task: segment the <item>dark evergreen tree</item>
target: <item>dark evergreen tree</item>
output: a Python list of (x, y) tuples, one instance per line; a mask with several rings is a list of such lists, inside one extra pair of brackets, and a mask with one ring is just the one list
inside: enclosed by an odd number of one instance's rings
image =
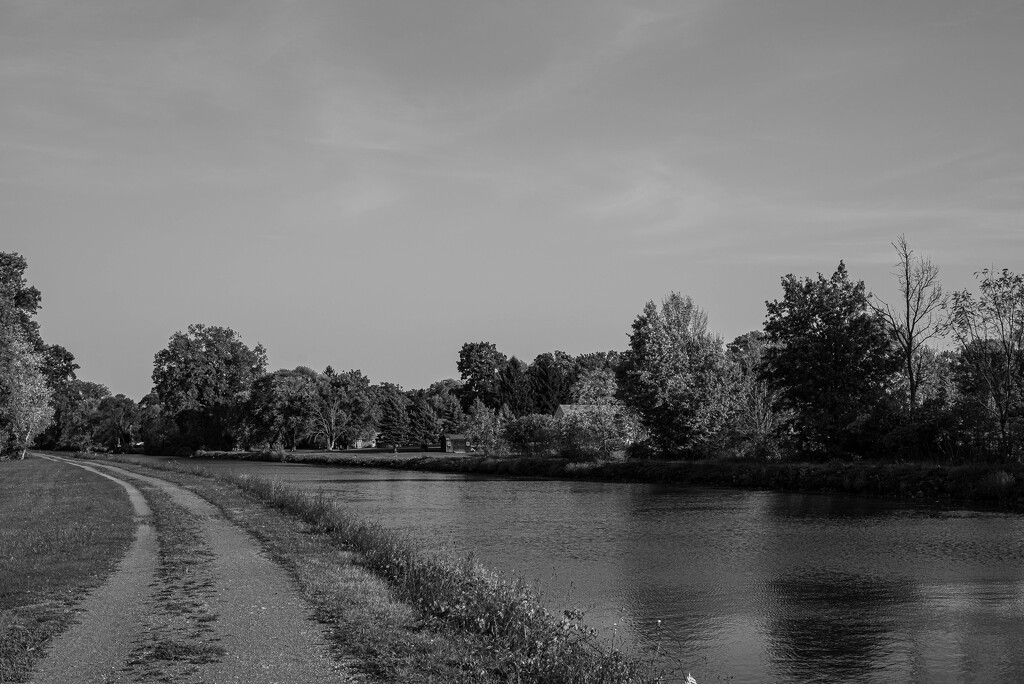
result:
[(411, 443), (432, 445), (438, 443), (439, 438), (443, 431), (443, 422), (436, 412), (433, 405), (424, 391), (419, 391), (412, 397), (408, 412), (410, 422), (408, 435)]
[(399, 386), (389, 383), (382, 383), (374, 388), (379, 409), (379, 421), (377, 427), (377, 446), (399, 446), (405, 444), (408, 440), (410, 423), (408, 412), (409, 400)]
[(432, 384), (426, 391), (426, 395), (436, 415), (441, 422), (441, 433), (461, 433), (465, 431), (468, 421), (468, 417), (459, 400), (460, 383), (453, 379), (447, 379)]
[(515, 417), (522, 416), (533, 413), (534, 401), (533, 391), (527, 371), (527, 365), (514, 356), (506, 362), (500, 372), (498, 383), (498, 403)]
[(561, 350), (553, 353), (545, 353), (537, 356), (527, 370), (533, 395), (533, 410), (538, 413), (552, 415), (559, 405), (571, 403), (571, 391), (579, 376), (578, 366), (575, 359)]

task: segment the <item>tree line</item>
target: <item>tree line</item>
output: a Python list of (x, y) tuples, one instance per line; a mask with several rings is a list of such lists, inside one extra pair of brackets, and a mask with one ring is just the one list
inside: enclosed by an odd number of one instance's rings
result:
[(830, 276), (782, 277), (780, 298), (767, 302), (764, 326), (727, 342), (708, 328), (707, 314), (690, 297), (674, 292), (645, 306), (633, 321), (627, 349), (572, 356), (559, 350), (540, 354), (529, 364), (485, 341), (464, 343), (457, 356), (458, 379), (442, 380), (425, 389), (407, 390), (388, 382), (373, 384), (360, 370), (267, 369), (267, 351), (259, 344), (249, 348), (231, 328), (196, 324), (174, 334), (154, 358), (152, 391), (138, 402), (76, 377), (78, 366), (68, 349), (42, 342), (35, 319), (42, 295), (25, 281), (26, 262), (20, 255), (0, 253), (0, 431), (3, 454), (23, 454), (26, 447), (126, 450), (141, 445), (155, 453), (190, 453), (194, 450), (336, 448), (437, 444), (444, 433), (465, 434), (480, 452), (542, 456), (695, 458), (699, 457), (982, 460), (1019, 458), (1024, 418), (1024, 277), (1007, 270), (977, 272), (977, 291), (943, 292), (938, 268), (899, 238), (895, 243), (898, 301), (885, 302), (869, 294), (863, 281), (853, 279), (842, 260)]
[(531, 440), (542, 424), (554, 430), (552, 413), (560, 405), (580, 401), (614, 400), (613, 353), (573, 357), (561, 352), (540, 354), (530, 365), (504, 355), (489, 343), (467, 343), (461, 350), (458, 366), (462, 378), (437, 381), (425, 389), (406, 390), (390, 382), (374, 384), (359, 370), (338, 371), (329, 366), (321, 372), (305, 367), (266, 372), (266, 350), (260, 345), (250, 348), (229, 328), (196, 324), (172, 336), (168, 345), (154, 356), (153, 391), (140, 403), (140, 436), (148, 448), (161, 452), (234, 449), (293, 450), (297, 448), (337, 449), (373, 445), (379, 447), (436, 446), (444, 434), (463, 434), (480, 449), (492, 454), (531, 449), (517, 437), (529, 433)]

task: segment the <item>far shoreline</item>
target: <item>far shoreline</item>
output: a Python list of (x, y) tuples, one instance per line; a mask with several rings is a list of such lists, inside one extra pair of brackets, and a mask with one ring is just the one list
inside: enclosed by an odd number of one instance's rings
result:
[(1012, 512), (1024, 512), (1024, 465), (1004, 463), (980, 464), (942, 464), (926, 462), (804, 462), (728, 460), (655, 460), (573, 461), (568, 459), (512, 456), (504, 457), (424, 451), (298, 451), (292, 452), (198, 451), (188, 460), (244, 460), (447, 473), (497, 477), (679, 484), (814, 494), (840, 494)]

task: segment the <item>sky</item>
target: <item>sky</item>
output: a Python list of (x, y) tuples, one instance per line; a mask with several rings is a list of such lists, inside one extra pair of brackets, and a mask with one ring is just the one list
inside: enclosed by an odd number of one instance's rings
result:
[(417, 388), (454, 376), (461, 344), (485, 340), (526, 361), (556, 348), (573, 354), (627, 348), (631, 323), (646, 303), (676, 291), (692, 296), (725, 340), (764, 325), (765, 301), (781, 298), (780, 277), (832, 274), (840, 259), (882, 299), (896, 298), (894, 239), (904, 234), (915, 251), (938, 265), (947, 290), (975, 288), (974, 272), (986, 267), (1024, 269), (1024, 1), (869, 0), (673, 1), (302, 0), (0, 0), (0, 251), (21, 253), (28, 261), (27, 280), (44, 294), (39, 319), (44, 340), (66, 346), (81, 366), (78, 376), (137, 399), (149, 392), (154, 354), (191, 323), (226, 326), (268, 349), (269, 368), (360, 369), (372, 379)]

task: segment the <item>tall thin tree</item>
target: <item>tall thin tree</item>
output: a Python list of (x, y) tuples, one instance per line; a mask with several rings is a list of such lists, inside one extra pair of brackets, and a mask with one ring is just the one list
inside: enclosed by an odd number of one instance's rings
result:
[(872, 305), (885, 322), (899, 350), (903, 371), (908, 385), (908, 413), (912, 416), (918, 405), (918, 394), (928, 355), (922, 353), (927, 342), (942, 335), (947, 328), (947, 319), (943, 312), (948, 299), (939, 280), (939, 269), (927, 258), (916, 256), (903, 234), (892, 244), (899, 258), (894, 274), (898, 279), (900, 299), (894, 307), (876, 297), (872, 296)]

